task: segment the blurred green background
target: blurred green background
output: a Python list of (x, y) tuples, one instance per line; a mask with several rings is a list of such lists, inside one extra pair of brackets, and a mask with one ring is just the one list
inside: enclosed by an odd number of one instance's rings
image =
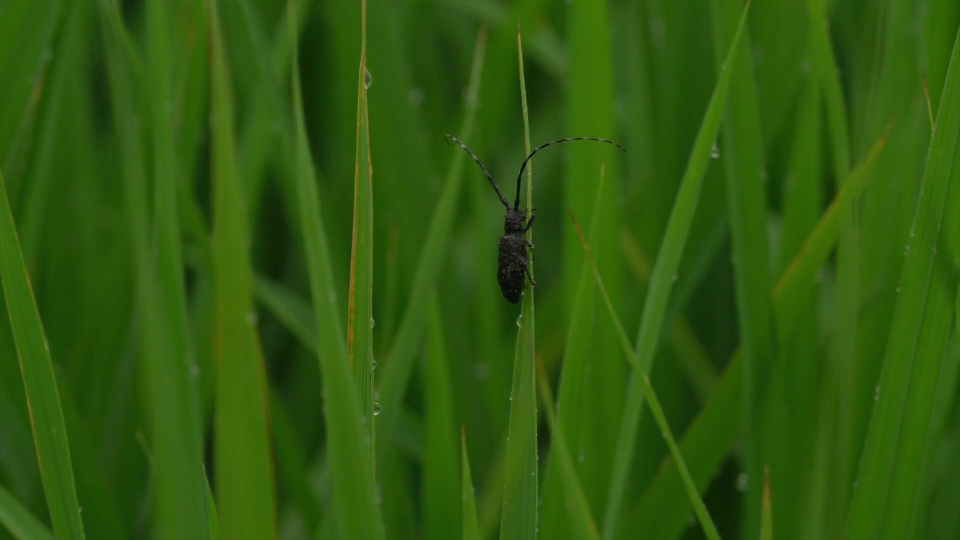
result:
[[(588, 229), (603, 281), (630, 339), (652, 343), (655, 355), (640, 356), (703, 500), (722, 536), (754, 538), (758, 533), (764, 465), (769, 466), (774, 537), (960, 538), (960, 341), (958, 331), (960, 252), (958, 113), (945, 84), (960, 25), (960, 2), (952, 0), (753, 0), (717, 138), (688, 233), (671, 246), (662, 239), (744, 3), (739, 0), (367, 0), (365, 75), (361, 75), (361, 3), (347, 0), (296, 0), (292, 27), (285, 2), (270, 0), (181, 0), (0, 0), (0, 170), (56, 377), (84, 529), (88, 538), (139, 538), (208, 528), (163, 528), (199, 508), (205, 521), (217, 506), (224, 538), (257, 512), (280, 538), (344, 538), (363, 511), (337, 501), (336, 472), (347, 463), (330, 447), (317, 353), (319, 326), (372, 350), (373, 389), (360, 390), (361, 410), (374, 411), (375, 479), (376, 513), (388, 538), (466, 537), (458, 432), (464, 428), (481, 538), (513, 537), (499, 522), (515, 501), (504, 495), (519, 307), (502, 300), (495, 277), (503, 210), (479, 168), (442, 134), (458, 135), (482, 160), (509, 200), (526, 151), (518, 74), (517, 20), (521, 25), (531, 144), (578, 136), (612, 138), (628, 151), (584, 141), (551, 147), (536, 156), (534, 163), (536, 352), (553, 387), (593, 531), (606, 538), (703, 537), (658, 427), (646, 410), (632, 423), (631, 372), (566, 210)], [(10, 329), (19, 305), (4, 282), (9, 317), (0, 317), (0, 519), (0, 539), (56, 528), (38, 465), (34, 431), (59, 432), (29, 413), (21, 364), (31, 361)], [(372, 191), (372, 257), (357, 268), (372, 272), (372, 331), (360, 335), (348, 314), (358, 166), (358, 80), (366, 80)], [(848, 177), (890, 127), (861, 195), (845, 204), (840, 238), (807, 290), (781, 300), (772, 291)], [(305, 209), (290, 72), (296, 43), (305, 122), (339, 322), (314, 315), (304, 231), (317, 229)], [(524, 492), (540, 507), (534, 521), (542, 538), (579, 537), (547, 420), (538, 405), (538, 492)], [(651, 278), (668, 301), (640, 331)], [(228, 409), (254, 419), (250, 432), (217, 431)], [(253, 333), (223, 331), (219, 313), (244, 313)], [(234, 360), (231, 350), (244, 357), (232, 391), (219, 368)], [(675, 271), (657, 277), (658, 254), (683, 254)], [(923, 268), (910, 267), (915, 228), (927, 255)], [(238, 489), (255, 492), (241, 506), (219, 504)], [(221, 52), (228, 62), (222, 89), (213, 75)], [(240, 214), (217, 216), (217, 201), (233, 201)], [(212, 500), (191, 469), (202, 460)], [(932, 120), (946, 150), (930, 152)], [(923, 191), (941, 197), (938, 209), (925, 211)], [(482, 66), (473, 61), (482, 26), (485, 32)], [(24, 530), (10, 524), (25, 514), (39, 521)], [(221, 455), (239, 459), (221, 479)], [(475, 100), (468, 90), (472, 68), (480, 75)], [(592, 216), (604, 161), (603, 199)], [(858, 482), (872, 493), (858, 500)]]

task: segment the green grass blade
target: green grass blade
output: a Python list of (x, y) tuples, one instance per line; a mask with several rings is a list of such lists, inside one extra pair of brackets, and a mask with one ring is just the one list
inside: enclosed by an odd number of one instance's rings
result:
[(223, 538), (250, 537), (270, 538), (276, 535), (275, 491), (268, 431), (267, 383), (260, 343), (255, 327), (256, 319), (253, 303), (253, 278), (249, 250), (250, 243), (245, 198), (235, 155), (234, 111), (225, 48), (216, 1), (208, 3), (211, 34), (211, 117), (214, 222), (213, 230), (215, 301), (215, 351), (218, 366), (216, 406), (216, 483), (220, 533)]
[(0, 522), (10, 533), (14, 538), (44, 540), (54, 540), (54, 535), (44, 524), (35, 517), (0, 484)]
[(374, 481), (373, 462), (369, 448), (371, 441), (365, 435), (357, 389), (351, 376), (347, 350), (340, 324), (328, 241), (320, 211), (320, 203), (304, 119), (297, 50), (294, 46), (294, 59), (290, 68), (296, 133), (295, 140), (297, 174), (296, 178), (300, 203), (300, 225), (306, 252), (309, 277), (316, 319), (327, 431), (327, 449), (330, 462), (338, 464), (332, 468), (333, 503), (338, 535), (345, 538), (383, 538), (384, 534)]
[(701, 498), (684, 461), (668, 423), (659, 400), (650, 382), (648, 374), (644, 370), (617, 315), (614, 307), (606, 290), (588, 245), (571, 211), (570, 214), (585, 250), (602, 297), (606, 305), (611, 318), (619, 334), (622, 348), (627, 356), (634, 371), (634, 380), (640, 381), (644, 397), (659, 428), (669, 448), (672, 457), (677, 464), (688, 496), (707, 538), (712, 539), (719, 539), (719, 535), (711, 517)]
[[(749, 33), (745, 30), (733, 71), (722, 134), (722, 160), (724, 165), (733, 252), (736, 300), (739, 332), (744, 361), (744, 406), (745, 422), (744, 445), (744, 467), (749, 477), (759, 478), (762, 470), (759, 438), (762, 396), (774, 358), (774, 336), (771, 321), (772, 310), (769, 292), (771, 284), (768, 268), (767, 223), (765, 187), (762, 179), (764, 167), (757, 94)], [(718, 0), (711, 3), (713, 16), (715, 64), (719, 70), (723, 67), (722, 53), (728, 49), (737, 26), (741, 3)], [(747, 537), (755, 537), (760, 518), (761, 491), (756, 488), (747, 493)]]
[[(590, 361), (596, 355), (590, 330), (593, 326), (596, 285), (590, 273), (588, 262), (584, 257), (581, 267), (581, 274), (573, 304), (571, 319), (568, 329), (558, 395), (556, 421), (552, 419), (553, 399), (543, 405), (550, 422), (552, 448), (556, 451), (549, 454), (544, 482), (543, 502), (541, 506), (542, 538), (553, 538), (567, 534), (571, 526), (583, 537), (596, 536), (596, 526), (593, 522), (589, 505), (577, 479), (577, 470), (572, 461), (567, 471), (567, 461), (571, 446), (583, 453), (584, 440), (593, 434), (583, 429), (588, 420), (584, 411), (588, 406), (585, 382), (588, 378)], [(605, 178), (605, 162), (601, 169), (600, 181), (593, 208), (589, 234), (590, 244), (596, 246), (600, 231), (601, 208)], [(540, 385), (542, 402), (550, 386)], [(579, 497), (584, 497), (585, 508), (578, 508)], [(570, 490), (571, 475), (577, 489)], [(577, 513), (571, 513), (570, 508), (577, 508)], [(581, 469), (581, 477), (587, 473)]]
[(537, 379), (541, 397), (540, 401), (546, 415), (554, 439), (550, 447), (556, 452), (556, 459), (559, 469), (558, 474), (563, 484), (563, 495), (567, 511), (572, 513), (570, 520), (573, 526), (573, 537), (582, 538), (599, 539), (599, 533), (590, 511), (589, 504), (581, 486), (573, 459), (570, 452), (562, 426), (554, 409), (554, 402), (549, 382), (542, 364), (538, 363)]
[(956, 282), (948, 263), (938, 251), (947, 247), (946, 238), (957, 233), (941, 229), (943, 222), (960, 204), (960, 45), (959, 32), (956, 38), (938, 113), (935, 132), (931, 140), (928, 159), (909, 241), (888, 343), (857, 480), (844, 533), (852, 538), (905, 536), (908, 531), (916, 496), (937, 380), (952, 324), (950, 299), (956, 294)]
[(462, 505), (462, 540), (480, 540), (481, 537), (478, 528), (475, 496), (467, 450), (465, 435), (465, 428), (462, 427), (461, 434), (462, 485), (461, 497)]
[(372, 452), (375, 444), (373, 417), (374, 413), (373, 392), (373, 227), (372, 159), (370, 153), (369, 118), (367, 90), (366, 25), (366, 0), (361, 3), (362, 16), (361, 51), (358, 86), (356, 166), (354, 189), (353, 228), (347, 325), (347, 344), (350, 363), (359, 392), (361, 410)]
[(444, 342), (444, 332), (439, 301), (434, 294), (431, 300), (426, 360), (424, 368), (425, 420), (423, 471), (423, 529), (425, 538), (455, 538), (462, 529), (459, 513), (461, 507), (456, 497), (461, 479), (457, 478), (456, 464), (455, 425), (448, 367), (448, 358)]
[[(834, 476), (836, 488), (836, 501), (829, 506), (838, 514), (828, 519), (841, 520), (850, 489), (852, 459), (851, 390), (856, 348), (860, 280), (858, 230), (857, 221), (852, 213), (841, 233), (837, 249), (837, 285), (835, 303), (835, 325), (832, 333), (830, 355), (832, 359), (831, 367), (837, 371), (839, 380), (838, 413), (841, 458), (837, 461)], [(850, 173), (851, 154), (847, 110), (828, 29), (826, 11), (823, 0), (807, 0), (807, 9), (810, 22), (814, 65), (823, 90), (832, 160), (834, 181), (838, 187)]]
[(156, 463), (157, 495), (156, 534), (161, 537), (186, 537), (201, 538), (207, 530), (201, 466), (203, 448), (196, 381), (189, 373), (196, 368), (187, 331), (187, 315), (177, 194), (180, 178), (174, 140), (174, 111), (168, 105), (174, 101), (169, 36), (171, 28), (167, 1), (151, 0), (147, 5), (147, 29), (152, 93), (150, 103), (152, 134), (155, 231), (157, 239), (155, 289), (157, 327), (148, 331), (157, 331), (149, 345), (155, 349), (146, 354), (153, 426), (151, 442)]
[[(585, 384), (594, 364), (590, 361), (597, 356), (593, 343), (595, 338), (593, 334), (596, 285), (590, 273), (586, 258), (581, 263), (580, 279), (573, 301), (570, 322), (568, 327), (556, 406), (558, 411), (556, 429), (551, 423), (552, 445), (558, 452), (551, 452), (548, 458), (544, 483), (543, 502), (540, 509), (543, 523), (542, 534), (543, 538), (555, 538), (564, 535), (572, 526), (582, 534), (590, 530), (582, 520), (582, 513), (569, 514), (571, 495), (567, 488), (569, 471), (564, 470), (566, 464), (559, 452), (568, 452), (570, 448), (577, 448), (578, 456), (584, 456), (585, 441), (596, 434), (584, 429), (595, 421), (587, 419), (588, 397), (590, 393)], [(589, 238), (590, 244), (596, 246), (600, 233), (600, 219), (606, 168), (605, 163), (601, 168), (600, 182), (591, 215)], [(559, 433), (563, 433), (562, 446), (558, 445)], [(581, 467), (580, 475), (585, 476), (589, 473)], [(591, 518), (591, 526), (595, 533), (596, 527)], [(591, 459), (601, 459), (595, 453)], [(591, 515), (588, 503), (586, 515)]]
[[(529, 294), (522, 295), (521, 313), (517, 321), (518, 326), (510, 400), (510, 416), (507, 439), (506, 460), (503, 506), (500, 531), (501, 538), (534, 539), (537, 534), (538, 490), (537, 422), (535, 376), (535, 329), (533, 287), (528, 287)], [(526, 154), (531, 152), (527, 102), (523, 63), (522, 41), (518, 19), (518, 51), (521, 101), (524, 126)], [(527, 215), (531, 215), (532, 203), (532, 166), (527, 166)], [(530, 276), (534, 276), (532, 259), (528, 259), (528, 269)], [(531, 228), (527, 233), (527, 240), (532, 241)]]
[[(421, 337), (426, 324), (428, 294), (440, 275), (449, 247), (452, 226), (457, 215), (459, 195), (462, 185), (462, 166), (465, 158), (470, 159), (464, 152), (454, 152), (452, 161), (431, 219), (410, 287), (410, 294), (395, 337), (383, 369), (383, 377), (378, 386), (381, 398), (381, 414), (378, 418), (378, 431), (382, 440), (390, 438), (390, 433), (395, 427), (399, 416), (400, 406), (406, 390)], [(478, 104), (478, 94), (486, 44), (486, 32), (482, 30), (478, 36), (472, 64), (470, 80), (464, 102), (465, 116), (458, 138), (469, 146)]]
[(16, 347), (27, 400), (41, 477), (55, 534), (60, 538), (85, 538), (77, 496), (65, 424), (53, 366), (44, 331), (31, 286), (6, 193), (4, 178), (0, 171), (0, 271), (7, 310)]
[[(863, 162), (853, 171), (788, 268), (781, 276), (772, 292), (774, 309), (777, 319), (778, 336), (787, 335), (802, 314), (800, 299), (811, 293), (817, 281), (817, 274), (837, 242), (842, 224), (848, 215), (853, 202), (860, 194), (872, 176), (872, 170), (886, 142), (884, 136), (875, 145)], [(724, 370), (711, 398), (683, 434), (680, 445), (691, 466), (691, 474), (699, 490), (704, 491), (716, 474), (723, 458), (727, 456), (742, 426), (742, 402), (741, 387), (744, 374), (741, 354), (738, 350)], [(675, 538), (683, 532), (690, 509), (681, 479), (673, 462), (669, 461), (662, 466), (633, 513), (629, 530), (643, 530), (664, 538)]]
[(272, 314), (299, 341), (301, 345), (314, 354), (318, 354), (318, 341), (316, 333), (317, 324), (311, 305), (302, 299), (298, 295), (281, 284), (259, 274), (255, 278), (255, 296), (258, 302)]
[[(711, 160), (711, 152), (723, 118), (743, 28), (750, 3), (745, 7), (695, 141), (674, 205), (654, 268), (642, 314), (635, 355), (640, 359), (641, 373), (651, 373), (658, 346), (662, 326), (674, 280), (684, 249), (707, 168)], [(621, 430), (609, 487), (607, 513), (604, 519), (604, 535), (614, 535), (613, 526), (618, 520), (623, 500), (630, 462), (634, 449), (643, 403), (639, 396), (644, 386), (633, 383), (628, 391), (623, 424), (627, 429)]]
[[(582, 380), (583, 401), (577, 407), (584, 421), (575, 431), (569, 423), (564, 423), (584, 491), (592, 509), (600, 517), (606, 496), (606, 480), (610, 477), (614, 447), (618, 434), (618, 423), (607, 421), (622, 414), (626, 386), (622, 384), (627, 368), (620, 353), (616, 335), (610, 326), (583, 320), (573, 323), (570, 317), (582, 274), (583, 254), (575, 232), (566, 220), (560, 219), (563, 289), (561, 329), (567, 323), (584, 325), (591, 348), (589, 375)], [(566, 136), (580, 136), (619, 140), (615, 85), (618, 74), (614, 63), (613, 20), (611, 13), (618, 3), (605, 0), (594, 0), (587, 2), (571, 2), (565, 6), (568, 69), (564, 79), (566, 87)], [(562, 169), (562, 201), (587, 223), (591, 222), (596, 189), (597, 166), (605, 161), (607, 169), (597, 240), (590, 245), (596, 249), (597, 264), (613, 298), (622, 298), (623, 282), (617, 231), (621, 224), (621, 162), (627, 157), (610, 144), (572, 143), (561, 149), (566, 155)], [(551, 520), (546, 513), (557, 505), (549, 506), (548, 493), (544, 493), (543, 533), (545, 538), (562, 537), (569, 522), (562, 514)], [(558, 218), (563, 218), (558, 211), (551, 211)], [(565, 406), (560, 406), (561, 415), (566, 413)]]

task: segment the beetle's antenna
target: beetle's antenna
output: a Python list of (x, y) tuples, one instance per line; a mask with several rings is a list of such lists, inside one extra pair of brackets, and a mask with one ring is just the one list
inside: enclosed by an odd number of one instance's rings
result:
[(544, 144), (532, 151), (528, 157), (524, 161), (521, 166), (517, 181), (517, 190), (514, 208), (519, 208), (521, 184), (523, 172), (528, 162), (537, 152), (547, 147), (555, 144), (573, 141), (595, 141), (607, 143), (617, 146), (620, 150), (625, 152), (625, 149), (615, 142), (609, 140), (594, 138), (587, 138), (579, 137), (577, 138), (568, 138), (552, 141)]
[(445, 134), (444, 136), (447, 141), (452, 140), (460, 146), (473, 158), (483, 171), (487, 177), (496, 192), (502, 203), (506, 208), (510, 208), (509, 203), (505, 197), (501, 193), (497, 185), (494, 181), (484, 165), (481, 161), (466, 145), (450, 134)]

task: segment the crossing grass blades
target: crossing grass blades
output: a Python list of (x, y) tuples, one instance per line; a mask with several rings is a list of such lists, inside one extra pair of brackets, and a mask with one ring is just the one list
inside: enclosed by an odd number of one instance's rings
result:
[(527, 210), (520, 208), (520, 192), (523, 172), (530, 159), (542, 149), (555, 144), (576, 141), (596, 141), (615, 145), (622, 151), (626, 151), (617, 143), (609, 140), (594, 138), (567, 138), (548, 142), (533, 150), (522, 163), (517, 178), (516, 196), (513, 207), (511, 207), (483, 163), (466, 145), (450, 134), (445, 134), (445, 138), (458, 144), (473, 158), (483, 171), (503, 204), (507, 210), (504, 226), (504, 235), (500, 237), (498, 271), (497, 277), (503, 296), (511, 303), (519, 303), (525, 284), (525, 278), (529, 278), (531, 285), (536, 288), (536, 282), (529, 272), (526, 247), (534, 248), (534, 246), (525, 236), (534, 223), (536, 215), (531, 215), (527, 221)]

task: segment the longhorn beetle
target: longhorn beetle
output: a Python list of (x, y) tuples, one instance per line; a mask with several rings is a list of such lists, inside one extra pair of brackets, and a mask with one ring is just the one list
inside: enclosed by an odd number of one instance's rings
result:
[(533, 249), (534, 245), (525, 238), (525, 234), (534, 225), (535, 215), (531, 215), (528, 222), (526, 209), (520, 209), (520, 191), (523, 172), (530, 159), (539, 151), (554, 144), (576, 141), (594, 141), (612, 144), (625, 151), (618, 143), (609, 140), (593, 138), (566, 138), (545, 143), (531, 152), (522, 163), (517, 180), (516, 196), (513, 207), (511, 207), (483, 163), (468, 147), (450, 134), (445, 134), (445, 138), (458, 144), (473, 158), (483, 171), (502, 203), (507, 209), (504, 226), (504, 235), (500, 237), (499, 250), (498, 282), (504, 297), (511, 303), (518, 303), (525, 285), (525, 277), (529, 279), (532, 286), (537, 286), (529, 271), (526, 247)]

